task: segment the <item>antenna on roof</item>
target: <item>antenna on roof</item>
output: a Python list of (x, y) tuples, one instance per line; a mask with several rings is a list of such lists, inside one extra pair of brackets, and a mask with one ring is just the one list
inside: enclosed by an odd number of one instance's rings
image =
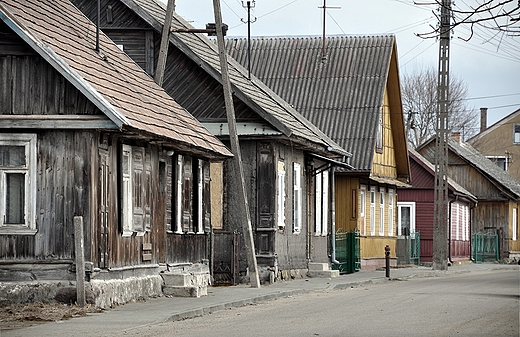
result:
[(250, 13), (252, 8), (256, 7), (255, 6), (255, 0), (251, 1), (246, 1), (245, 5), (243, 0), (242, 3), (242, 7), (247, 8), (248, 14), (248, 18), (245, 22), (242, 18), (241, 21), (248, 24), (248, 78), (251, 79), (251, 58), (250, 37), (250, 24), (256, 22), (257, 18), (255, 17), (253, 21), (251, 21)]
[(322, 62), (325, 62), (327, 58), (326, 51), (326, 44), (325, 40), (326, 36), (326, 9), (330, 8), (331, 9), (339, 9), (342, 7), (336, 6), (326, 6), (326, 0), (323, 0), (323, 6), (319, 6), (318, 8), (322, 8), (323, 10), (323, 27), (322, 46)]
[(95, 48), (96, 52), (99, 52), (100, 48), (99, 44), (100, 28), (100, 0), (98, 0), (97, 3), (97, 15), (96, 40), (96, 46)]

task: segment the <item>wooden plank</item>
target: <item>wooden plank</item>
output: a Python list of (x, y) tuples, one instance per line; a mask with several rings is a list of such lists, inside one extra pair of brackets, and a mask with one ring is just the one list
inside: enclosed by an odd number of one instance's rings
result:
[(28, 128), (51, 129), (120, 129), (112, 121), (105, 116), (97, 115), (0, 115), (0, 128)]

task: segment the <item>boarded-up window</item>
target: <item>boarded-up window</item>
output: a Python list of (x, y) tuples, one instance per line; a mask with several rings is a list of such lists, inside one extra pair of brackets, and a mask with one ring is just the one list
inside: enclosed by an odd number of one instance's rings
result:
[(36, 230), (35, 214), (36, 206), (36, 134), (0, 134), (0, 210), (1, 214), (0, 225), (0, 233), (15, 234), (34, 234)]
[(302, 200), (301, 177), (301, 167), (299, 163), (293, 163), (293, 223), (293, 232), (298, 234), (301, 230), (302, 224)]

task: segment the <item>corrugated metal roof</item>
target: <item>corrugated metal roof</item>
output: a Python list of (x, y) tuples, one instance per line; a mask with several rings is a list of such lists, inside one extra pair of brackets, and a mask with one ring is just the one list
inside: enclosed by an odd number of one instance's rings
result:
[(180, 147), (208, 156), (231, 156), (229, 150), (216, 138), (209, 133), (198, 121), (179, 105), (160, 87), (133, 61), (102, 33), (100, 37), (100, 53), (95, 51), (96, 35), (96, 27), (67, 0), (3, 0), (0, 4), (0, 17), (12, 29), (91, 101), (117, 125), (121, 128), (140, 132), (152, 137), (157, 137), (172, 142)]
[[(326, 60), (322, 61), (322, 37), (291, 37), (255, 38), (251, 39), (251, 72), (293, 106), (305, 117), (345, 149), (353, 153), (351, 163), (356, 169), (367, 171), (371, 170), (379, 117), (383, 103), (385, 88), (389, 71), (391, 57), (395, 43), (395, 36), (337, 36), (326, 38)], [(226, 46), (229, 54), (243, 65), (247, 67), (247, 39), (227, 39)]]
[[(281, 98), (270, 88), (260, 81), (248, 78), (247, 70), (232, 58), (228, 58), (229, 74), (235, 96), (273, 126), (285, 134), (285, 136), (316, 144), (325, 149), (329, 148), (344, 155), (351, 155), (318, 128), (306, 119), (297, 111)], [(218, 81), (221, 82), (220, 65), (217, 45), (203, 34), (171, 34), (170, 42), (203, 68)], [(125, 4), (156, 30), (160, 32), (165, 19), (166, 5), (159, 0), (120, 0)], [(177, 14), (175, 12), (172, 21), (172, 28), (194, 28)]]

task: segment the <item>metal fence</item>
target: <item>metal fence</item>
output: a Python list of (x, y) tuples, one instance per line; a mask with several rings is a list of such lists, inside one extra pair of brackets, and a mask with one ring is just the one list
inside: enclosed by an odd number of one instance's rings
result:
[(473, 233), (472, 254), (474, 261), (477, 262), (496, 261), (499, 259), (498, 238), (498, 234), (488, 233)]
[(420, 265), (421, 246), (420, 239), (420, 232), (410, 233), (410, 262), (415, 264)]
[(353, 273), (361, 269), (360, 250), (360, 239), (359, 232), (357, 229), (353, 232), (347, 232), (337, 231), (335, 235), (335, 256), (339, 264), (333, 264), (332, 269), (339, 270), (341, 274), (348, 273)]

